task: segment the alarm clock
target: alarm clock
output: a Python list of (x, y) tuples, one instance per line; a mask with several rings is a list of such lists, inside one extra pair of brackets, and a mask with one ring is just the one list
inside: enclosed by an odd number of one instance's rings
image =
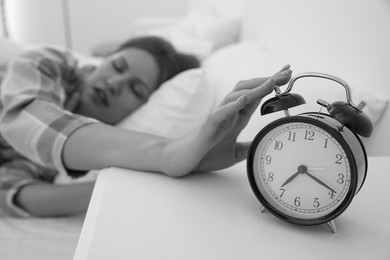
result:
[[(247, 171), (249, 182), (253, 192), (265, 210), (277, 217), (287, 222), (299, 225), (317, 225), (326, 223), (333, 233), (337, 232), (334, 219), (344, 212), (363, 185), (367, 172), (368, 163), (365, 148), (359, 136), (368, 137), (372, 134), (373, 127), (371, 121), (362, 110), (365, 105), (365, 101), (356, 106), (352, 101), (350, 87), (346, 82), (339, 78), (331, 75), (320, 73), (303, 73), (292, 77), (286, 89), (282, 94), (279, 87), (275, 88), (276, 95), (262, 104), (261, 109), (262, 115), (284, 110), (284, 116), (270, 123), (258, 133), (251, 144), (247, 161)], [(343, 86), (346, 92), (346, 102), (338, 101), (331, 104), (320, 99), (316, 102), (321, 106), (319, 112), (308, 112), (296, 115), (290, 115), (289, 108), (304, 104), (305, 100), (300, 94), (290, 93), (294, 84), (297, 80), (307, 77), (315, 77), (336, 82)], [(328, 113), (320, 112), (324, 106)]]

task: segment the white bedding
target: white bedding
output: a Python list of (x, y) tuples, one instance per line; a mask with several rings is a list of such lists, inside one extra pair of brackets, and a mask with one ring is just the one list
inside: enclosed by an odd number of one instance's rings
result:
[(26, 219), (3, 217), (0, 220), (0, 260), (68, 260), (72, 259), (76, 248), (84, 219), (84, 215), (74, 217), (60, 218), (32, 219)]

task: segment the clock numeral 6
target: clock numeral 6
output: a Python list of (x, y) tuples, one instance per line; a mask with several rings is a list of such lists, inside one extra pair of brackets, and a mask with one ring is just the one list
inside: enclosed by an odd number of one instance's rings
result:
[(301, 203), (300, 200), (301, 198), (300, 197), (296, 197), (294, 201), (294, 205), (297, 207), (299, 207)]

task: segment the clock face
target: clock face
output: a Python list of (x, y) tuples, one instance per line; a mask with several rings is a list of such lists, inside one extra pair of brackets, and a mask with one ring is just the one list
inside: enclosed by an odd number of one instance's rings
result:
[(288, 218), (306, 221), (310, 224), (310, 220), (327, 220), (333, 218), (343, 210), (350, 201), (353, 187), (351, 183), (353, 175), (351, 171), (350, 155), (349, 151), (334, 129), (314, 119), (297, 120), (285, 118), (288, 120), (280, 120), (260, 133), (251, 152), (252, 175), (260, 199), (264, 206), (283, 218)]

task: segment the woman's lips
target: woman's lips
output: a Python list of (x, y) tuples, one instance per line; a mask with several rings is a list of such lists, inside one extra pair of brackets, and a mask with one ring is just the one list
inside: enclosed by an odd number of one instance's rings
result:
[(108, 99), (106, 93), (101, 89), (97, 87), (94, 87), (94, 91), (96, 95), (96, 96), (104, 106), (109, 107)]

